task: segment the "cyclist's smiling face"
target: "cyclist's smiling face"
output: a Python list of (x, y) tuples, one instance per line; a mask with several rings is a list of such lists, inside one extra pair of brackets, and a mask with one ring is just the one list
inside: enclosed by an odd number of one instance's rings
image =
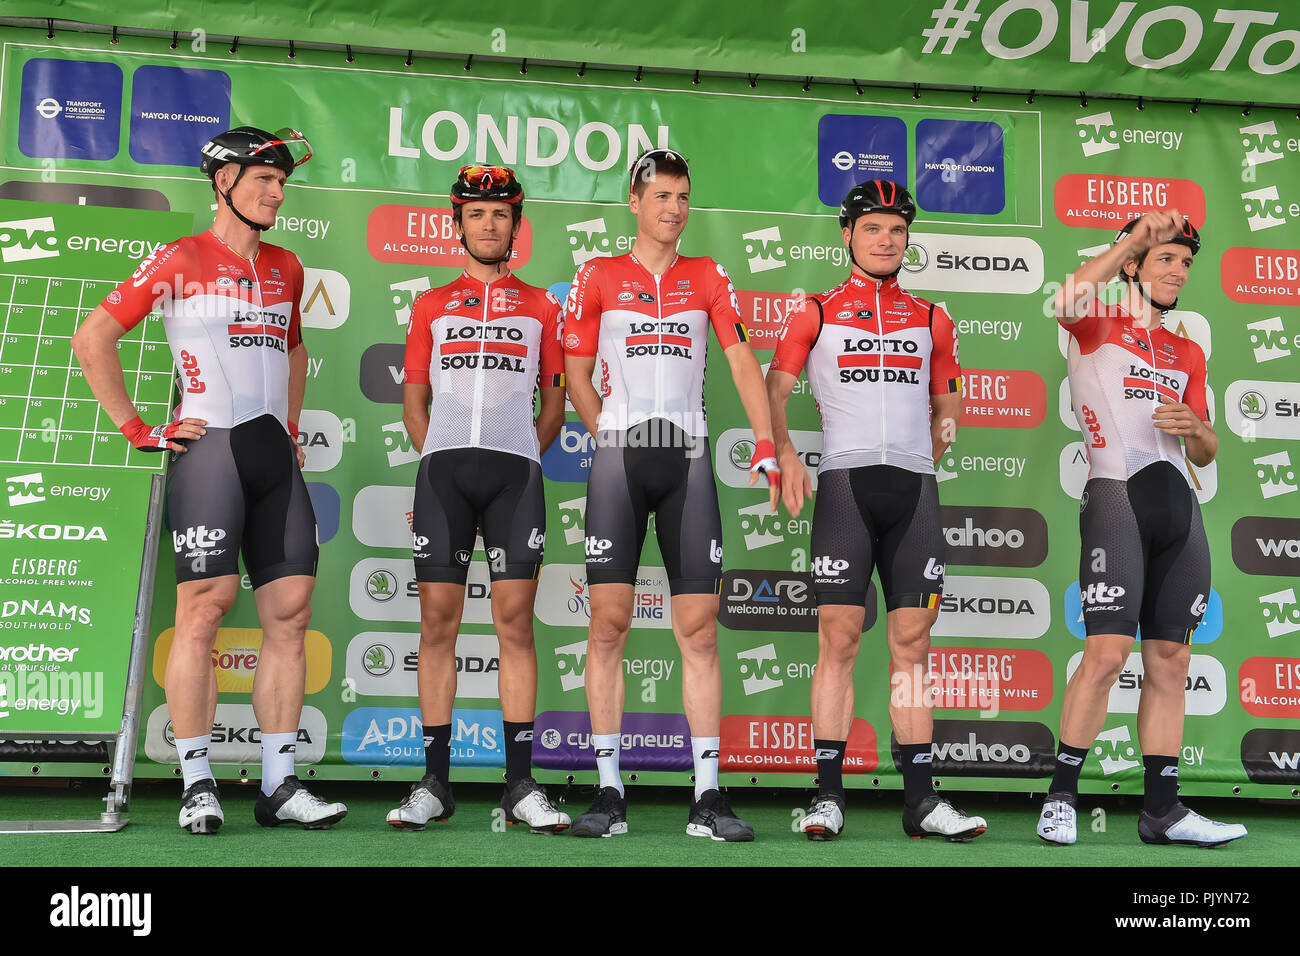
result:
[(904, 217), (888, 213), (870, 213), (857, 218), (850, 233), (849, 227), (842, 230), (843, 240), (861, 267), (872, 274), (885, 275), (895, 272), (900, 268), (904, 252), (908, 243), (908, 226)]
[(634, 191), (629, 202), (629, 208), (637, 220), (639, 234), (661, 243), (675, 243), (685, 227), (689, 214), (689, 202), (690, 184), (688, 178), (679, 176), (659, 175), (649, 179), (640, 197)]
[(1163, 243), (1150, 249), (1140, 269), (1136, 269), (1138, 281), (1149, 284), (1149, 294), (1156, 303), (1174, 302), (1187, 279), (1193, 259), (1192, 251), (1180, 243)]
[(512, 236), (517, 235), (518, 225), (513, 222), (512, 208), (509, 203), (497, 201), (472, 201), (462, 205), (460, 214), (461, 228), (466, 244), (472, 253), (482, 259), (493, 259), (503, 256)]
[[(260, 224), (274, 225), (279, 208), (285, 199), (284, 186), (287, 176), (281, 169), (269, 166), (250, 166), (235, 186), (231, 198), (237, 208), (252, 220)], [(233, 165), (226, 166), (233, 174), (238, 172), (238, 167)]]

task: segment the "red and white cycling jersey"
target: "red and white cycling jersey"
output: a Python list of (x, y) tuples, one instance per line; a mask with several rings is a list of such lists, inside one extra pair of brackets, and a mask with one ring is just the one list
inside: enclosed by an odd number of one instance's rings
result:
[(961, 391), (962, 384), (955, 327), (946, 310), (902, 289), (895, 278), (880, 282), (853, 274), (842, 284), (819, 297), (809, 297), (788, 312), (770, 368), (797, 376), (806, 363), (808, 377), (822, 420), (824, 436), (819, 472), (884, 463), (924, 474), (934, 474), (929, 396)]
[(288, 413), (289, 352), (301, 344), (299, 304), (304, 284), (302, 263), (293, 252), (262, 242), (254, 260), (243, 259), (211, 232), (170, 242), (143, 261), (135, 273), (107, 296), (101, 304), (125, 329), (131, 329), (156, 308), (162, 312), (165, 332), (181, 379), (183, 401), (174, 416), (203, 418), (210, 427), (230, 428), (269, 413), (285, 425)]
[(579, 269), (565, 304), (564, 351), (580, 357), (599, 357), (601, 409), (597, 429), (623, 431), (651, 418), (665, 418), (693, 437), (708, 437), (703, 393), (710, 322), (723, 349), (748, 339), (732, 283), (723, 267), (708, 257), (677, 257), (662, 275), (652, 275), (631, 253), (616, 258), (594, 258)]
[(415, 301), (407, 330), (405, 361), (406, 383), (431, 385), (432, 403), (429, 427), (421, 455), (449, 448), (476, 447), (512, 453), (539, 461), (539, 444), (534, 423), (534, 397), (537, 384), (563, 387), (563, 354), (560, 342), (559, 302), (549, 292), (524, 283), (511, 273), (486, 284), (464, 273), (454, 283), (422, 293)]
[(1189, 480), (1180, 439), (1155, 427), (1152, 414), (1160, 404), (1183, 402), (1200, 418), (1208, 421), (1206, 392), (1207, 370), (1203, 351), (1196, 343), (1160, 327), (1154, 330), (1134, 327), (1132, 316), (1120, 306), (1101, 305), (1094, 300), (1086, 316), (1073, 324), (1061, 323), (1071, 335), (1068, 359), (1070, 389), (1076, 417), (1089, 455), (1089, 476), (1126, 480), (1147, 465), (1160, 461), (1170, 462)]

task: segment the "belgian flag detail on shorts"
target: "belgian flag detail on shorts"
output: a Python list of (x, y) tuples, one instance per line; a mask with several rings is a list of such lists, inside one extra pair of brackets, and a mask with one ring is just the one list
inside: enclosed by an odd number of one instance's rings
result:
[(938, 609), (941, 596), (941, 593), (922, 593), (917, 606), (929, 609)]

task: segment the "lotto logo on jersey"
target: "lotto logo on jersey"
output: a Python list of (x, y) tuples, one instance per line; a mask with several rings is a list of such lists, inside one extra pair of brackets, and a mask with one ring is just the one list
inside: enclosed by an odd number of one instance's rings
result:
[(1277, 316), (1248, 324), (1246, 328), (1250, 331), (1251, 346), (1257, 363), (1263, 363), (1290, 356), (1292, 352), (1292, 342), (1288, 337), (1281, 317)]
[(1277, 638), (1300, 631), (1300, 607), (1297, 603), (1294, 587), (1261, 596), (1259, 601), (1269, 638)]
[(1264, 498), (1276, 498), (1281, 494), (1290, 494), (1297, 488), (1295, 467), (1291, 467), (1291, 454), (1286, 451), (1278, 451), (1278, 453), (1255, 459), (1256, 468), (1255, 475), (1260, 482), (1260, 492), (1264, 493)]
[(741, 238), (745, 241), (745, 251), (751, 275), (785, 267), (787, 263), (784, 257), (784, 250), (779, 226), (772, 226), (742, 234)]
[(604, 218), (599, 218), (573, 223), (566, 226), (574, 266), (579, 267), (591, 259), (612, 254), (610, 240), (606, 234), (607, 228)]
[(750, 696), (778, 688), (784, 685), (774, 643), (770, 643), (765, 645), (737, 653), (744, 694)]
[(4, 263), (11, 263), (59, 256), (59, 241), (52, 216), (37, 218), (0, 222), (0, 256)]

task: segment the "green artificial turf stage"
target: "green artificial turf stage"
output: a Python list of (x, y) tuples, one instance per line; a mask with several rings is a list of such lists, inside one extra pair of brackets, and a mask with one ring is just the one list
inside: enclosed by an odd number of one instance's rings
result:
[[(139, 783), (127, 814), (131, 824), (118, 834), (0, 834), (0, 861), (5, 865), (120, 867), (143, 866), (549, 866), (627, 865), (650, 866), (1063, 866), (1082, 867), (1163, 866), (1228, 867), (1293, 866), (1300, 857), (1300, 804), (1202, 798), (1187, 801), (1202, 813), (1249, 827), (1251, 836), (1218, 850), (1144, 846), (1135, 834), (1140, 800), (1082, 796), (1080, 843), (1068, 848), (1046, 846), (1033, 833), (1040, 803), (1022, 794), (949, 794), (960, 808), (986, 817), (990, 830), (969, 845), (907, 838), (900, 827), (901, 794), (850, 791), (845, 834), (832, 844), (811, 843), (791, 829), (795, 810), (807, 804), (807, 791), (760, 789), (731, 790), (735, 811), (754, 825), (758, 836), (753, 844), (723, 845), (685, 836), (688, 790), (629, 787), (629, 835), (600, 840), (582, 840), (563, 835), (534, 835), (518, 827), (494, 828), (493, 814), (501, 789), (485, 784), (456, 786), (456, 816), (423, 832), (403, 833), (385, 825), (385, 816), (407, 790), (407, 784), (318, 782), (312, 786), (320, 795), (348, 803), (350, 816), (330, 831), (264, 830), (253, 821), (255, 785), (224, 784), (221, 791), (226, 824), (215, 836), (192, 836), (177, 827), (178, 782)], [(98, 816), (105, 785), (96, 779), (79, 790), (0, 781), (0, 819), (88, 819)], [(565, 808), (573, 817), (586, 808), (591, 792), (572, 788)], [(1104, 819), (1104, 833), (1090, 828)], [(550, 786), (553, 797), (565, 788)]]

